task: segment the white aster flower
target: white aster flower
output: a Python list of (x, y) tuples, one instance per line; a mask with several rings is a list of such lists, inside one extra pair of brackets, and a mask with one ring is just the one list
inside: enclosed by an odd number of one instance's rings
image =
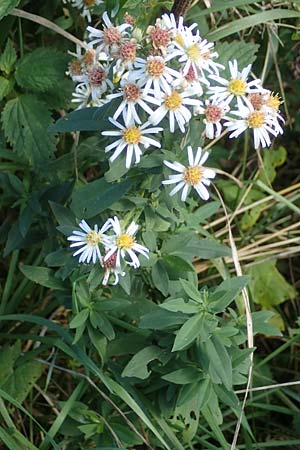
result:
[[(104, 263), (110, 259), (112, 255), (116, 254), (116, 258), (115, 267), (119, 270), (121, 270), (121, 258), (127, 264), (134, 268), (138, 268), (140, 266), (140, 262), (136, 254), (137, 253), (141, 254), (147, 258), (148, 258), (149, 249), (141, 245), (136, 242), (135, 235), (138, 229), (138, 225), (134, 221), (128, 226), (126, 230), (122, 230), (118, 217), (115, 216), (110, 222), (115, 234), (114, 236), (110, 236), (111, 240), (108, 246), (109, 249), (107, 253), (104, 258)], [(127, 254), (130, 259), (129, 261), (125, 259)]]
[(231, 76), (229, 80), (216, 75), (209, 75), (209, 78), (212, 79), (222, 86), (210, 86), (210, 89), (208, 90), (208, 94), (212, 94), (211, 98), (220, 102), (225, 101), (229, 104), (235, 97), (239, 108), (243, 103), (248, 104), (247, 97), (245, 96), (258, 92), (262, 92), (261, 80), (257, 79), (253, 80), (249, 82), (247, 80), (252, 67), (250, 63), (246, 68), (241, 71), (238, 70), (238, 65), (236, 60), (232, 60), (234, 61), (229, 61), (229, 68)]
[(98, 258), (101, 264), (102, 258), (99, 246), (101, 244), (105, 246), (109, 243), (109, 239), (104, 233), (112, 226), (109, 220), (105, 222), (105, 223), (99, 231), (98, 226), (96, 224), (92, 230), (86, 221), (82, 220), (79, 224), (79, 226), (83, 231), (74, 230), (72, 235), (67, 238), (68, 240), (73, 242), (69, 247), (82, 247), (73, 254), (73, 256), (80, 255), (79, 259), (79, 263), (83, 263), (85, 262), (90, 263), (91, 259), (94, 264), (95, 264)]
[(164, 93), (171, 93), (173, 80), (180, 77), (180, 73), (177, 71), (167, 66), (165, 59), (161, 56), (148, 56), (146, 60), (141, 58), (137, 58), (135, 64), (134, 62), (135, 69), (129, 73), (129, 80), (134, 81), (138, 80), (138, 84), (144, 89), (144, 93), (147, 94), (152, 87), (156, 98), (160, 99)]
[(190, 28), (185, 27), (180, 34), (181, 39), (176, 39), (174, 43), (175, 48), (167, 54), (166, 61), (177, 57), (179, 62), (183, 65), (183, 75), (186, 75), (189, 71), (191, 67), (195, 73), (200, 75), (203, 79), (205, 76), (204, 71), (218, 75), (220, 69), (225, 67), (213, 60), (214, 57), (218, 57), (218, 53), (212, 51), (214, 43), (201, 39), (198, 29), (196, 34), (193, 34)]
[(232, 119), (224, 123), (230, 133), (229, 138), (236, 138), (247, 129), (253, 129), (253, 134), (254, 146), (256, 150), (261, 144), (262, 148), (271, 146), (271, 140), (269, 135), (275, 136), (284, 132), (278, 122), (277, 118), (265, 111), (261, 110), (255, 110), (251, 103), (247, 106), (241, 105), (237, 111), (232, 111), (231, 113), (239, 117), (239, 119)]
[(188, 97), (192, 94), (188, 90), (180, 92), (176, 90), (172, 90), (169, 94), (165, 94), (161, 106), (157, 109), (155, 111), (151, 117), (149, 117), (149, 121), (155, 125), (162, 121), (165, 116), (169, 113), (169, 121), (170, 131), (173, 132), (175, 131), (175, 120), (183, 134), (185, 131), (184, 125), (189, 122), (192, 116), (191, 112), (189, 110), (185, 105), (190, 106), (194, 106), (198, 107), (201, 106), (201, 101), (198, 99), (192, 99)]
[(91, 13), (94, 6), (97, 6), (104, 2), (101, 0), (71, 0), (71, 4), (78, 9), (82, 9), (81, 15), (82, 17), (86, 17), (89, 23), (90, 21), (91, 23)]
[(161, 147), (160, 143), (152, 138), (147, 136), (148, 134), (158, 133), (164, 129), (160, 127), (146, 128), (150, 125), (149, 121), (138, 127), (133, 122), (125, 126), (121, 124), (112, 118), (109, 118), (110, 122), (120, 130), (107, 131), (103, 131), (101, 135), (117, 137), (118, 139), (111, 144), (105, 147), (105, 153), (114, 150), (114, 154), (110, 157), (110, 161), (114, 161), (121, 153), (122, 151), (126, 149), (126, 168), (130, 167), (133, 156), (134, 156), (134, 163), (139, 164), (142, 153), (143, 153), (140, 147), (142, 146), (146, 149), (150, 146)]
[(222, 129), (221, 121), (225, 119), (230, 120), (226, 115), (230, 109), (227, 103), (208, 100), (205, 101), (205, 106), (193, 111), (197, 114), (202, 114), (206, 116), (203, 120), (205, 127), (205, 134), (207, 138), (212, 139), (220, 136)]
[(90, 86), (91, 92), (92, 100), (97, 103), (97, 102), (102, 95), (108, 88), (113, 89), (113, 85), (112, 81), (108, 78), (110, 66), (107, 64), (101, 64), (99, 62), (88, 68), (86, 72), (77, 78), (77, 81)]
[(172, 196), (182, 189), (181, 200), (185, 201), (189, 192), (190, 188), (194, 188), (200, 197), (204, 200), (209, 200), (209, 193), (206, 187), (210, 185), (211, 181), (209, 180), (215, 178), (215, 173), (213, 169), (203, 167), (203, 165), (207, 159), (209, 154), (206, 151), (202, 156), (202, 150), (199, 146), (194, 158), (192, 147), (188, 145), (187, 149), (189, 166), (186, 167), (178, 162), (170, 162), (165, 160), (164, 164), (171, 169), (178, 173), (174, 175), (169, 175), (169, 179), (161, 182), (166, 185), (173, 184), (177, 184), (170, 193), (170, 196)]
[(114, 26), (108, 16), (107, 12), (104, 12), (102, 17), (104, 24), (104, 30), (99, 30), (95, 28), (88, 26), (87, 29), (90, 39), (92, 39), (90, 43), (91, 45), (98, 44), (97, 49), (96, 48), (97, 53), (104, 51), (106, 55), (110, 57), (115, 52), (116, 48), (118, 49), (122, 39), (129, 34), (125, 31), (128, 29), (132, 29), (131, 25), (127, 23), (124, 23), (118, 26)]
[(284, 118), (281, 116), (279, 108), (283, 101), (280, 99), (278, 94), (274, 94), (273, 92), (269, 90), (265, 90), (262, 95), (263, 101), (262, 109), (275, 117), (279, 120), (283, 122), (284, 122)]
[[(148, 106), (146, 102), (148, 102), (158, 106), (162, 103), (159, 100), (145, 93), (143, 89), (136, 83), (129, 82), (125, 77), (121, 81), (121, 91), (116, 93), (111, 94), (107, 96), (107, 99), (111, 100), (116, 98), (123, 97), (123, 99), (112, 117), (116, 120), (122, 112), (123, 119), (126, 125), (133, 121), (139, 124), (142, 123), (139, 116), (137, 111), (137, 107), (139, 107), (145, 111), (149, 115), (153, 115), (153, 110)], [(149, 94), (153, 92), (150, 90)]]

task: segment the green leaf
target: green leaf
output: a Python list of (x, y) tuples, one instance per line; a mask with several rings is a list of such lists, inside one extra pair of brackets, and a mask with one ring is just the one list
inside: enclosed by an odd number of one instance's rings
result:
[(106, 182), (104, 178), (92, 182), (82, 187), (75, 189), (72, 196), (72, 202), (71, 207), (77, 217), (88, 219), (93, 217), (109, 207), (115, 202), (121, 199), (128, 191), (132, 185), (132, 180), (128, 179), (119, 183), (115, 183), (111, 184)]
[(21, 353), (21, 345), (20, 341), (17, 341), (14, 345), (10, 346), (6, 346), (1, 348), (0, 357), (0, 386), (2, 386), (5, 382), (13, 373), (13, 369), (15, 362), (20, 355)]
[(71, 321), (69, 325), (70, 328), (77, 328), (84, 324), (86, 321), (89, 315), (89, 309), (85, 308), (86, 309), (81, 310)]
[(195, 286), (191, 281), (183, 280), (185, 279), (181, 279), (179, 280), (182, 287), (186, 293), (189, 297), (197, 302), (201, 302), (201, 294)]
[(127, 364), (124, 369), (122, 373), (122, 377), (134, 377), (142, 379), (146, 379), (151, 374), (147, 367), (150, 362), (159, 357), (162, 351), (159, 347), (155, 346), (148, 346), (143, 349), (136, 354), (131, 359)]
[(193, 272), (194, 268), (192, 264), (191, 264), (187, 261), (179, 256), (175, 255), (163, 255), (163, 262), (166, 270), (170, 279), (175, 280), (189, 272)]
[(172, 352), (182, 350), (188, 346), (197, 338), (201, 331), (202, 326), (201, 325), (204, 318), (204, 314), (198, 314), (188, 319), (180, 329), (177, 333), (172, 350)]
[(162, 261), (161, 260), (157, 260), (153, 266), (152, 269), (151, 274), (154, 285), (164, 296), (168, 296), (169, 283), (169, 279), (168, 274), (164, 265)]
[(194, 367), (186, 367), (169, 373), (161, 377), (163, 379), (172, 383), (182, 385), (193, 383), (199, 378), (202, 377), (202, 374), (199, 369), (198, 369)]
[(274, 312), (265, 310), (261, 311), (257, 311), (252, 313), (253, 325), (253, 333), (256, 334), (263, 334), (267, 336), (280, 336), (282, 335), (278, 328), (268, 322), (274, 317)]
[(175, 325), (182, 324), (186, 320), (186, 316), (181, 313), (175, 313), (164, 310), (157, 308), (157, 310), (144, 315), (141, 319), (139, 327), (143, 329), (163, 330), (169, 327), (174, 327)]
[(17, 6), (20, 2), (20, 0), (1, 0), (0, 9), (0, 20), (4, 17), (9, 14), (11, 10)]
[(112, 126), (108, 120), (108, 117), (112, 116), (115, 110), (116, 102), (112, 101), (100, 107), (94, 107), (84, 108), (72, 112), (59, 119), (55, 124), (51, 126), (49, 130), (53, 132), (87, 131), (99, 131), (107, 130)]
[(18, 84), (25, 89), (44, 92), (52, 88), (56, 88), (63, 78), (64, 77), (64, 73), (67, 67), (68, 56), (65, 54), (55, 49), (47, 47), (37, 48), (30, 53), (22, 57), (17, 63), (15, 76)]
[(0, 101), (6, 96), (9, 94), (13, 86), (13, 85), (12, 81), (0, 76)]
[(274, 8), (270, 10), (261, 12), (247, 16), (241, 19), (237, 19), (229, 22), (215, 30), (210, 32), (206, 37), (210, 40), (216, 41), (233, 34), (246, 29), (269, 22), (276, 20), (284, 19), (299, 18), (300, 16), (300, 12), (287, 9)]
[(90, 315), (90, 319), (91, 323), (94, 328), (97, 328), (108, 338), (106, 339), (111, 340), (115, 338), (115, 333), (113, 328), (110, 322), (106, 317), (105, 314), (100, 313), (96, 311), (91, 311)]
[(256, 54), (259, 48), (259, 45), (252, 43), (247, 43), (243, 41), (237, 41), (220, 43), (216, 46), (216, 50), (219, 55), (217, 62), (225, 66), (225, 70), (221, 72), (221, 76), (225, 78), (230, 77), (230, 72), (228, 66), (228, 61), (235, 59), (238, 61), (238, 65), (241, 70), (243, 68), (249, 64), (254, 62), (256, 58)]
[(239, 277), (231, 278), (224, 281), (217, 287), (209, 297), (210, 303), (209, 307), (212, 312), (216, 313), (223, 312), (225, 309), (237, 296), (248, 283), (250, 279), (249, 276), (241, 276)]
[(185, 302), (183, 298), (178, 298), (176, 299), (171, 299), (159, 305), (162, 308), (169, 311), (176, 312), (181, 312), (185, 314), (194, 314), (198, 312), (199, 312), (199, 306), (197, 303), (189, 301), (190, 302)]
[(263, 308), (269, 309), (287, 300), (291, 300), (296, 297), (297, 293), (293, 286), (289, 284), (281, 274), (276, 267), (276, 261), (274, 260), (255, 265), (249, 269), (249, 273), (251, 280), (249, 286), (255, 303), (260, 304)]
[(47, 133), (47, 129), (51, 122), (51, 116), (46, 106), (32, 95), (24, 94), (7, 102), (1, 116), (4, 132), (7, 139), (19, 155), (26, 158), (31, 165), (38, 165), (43, 163), (51, 157), (55, 150), (55, 144), (56, 140), (53, 135)]
[(17, 55), (12, 42), (10, 39), (8, 39), (3, 53), (1, 54), (0, 59), (0, 69), (8, 75), (12, 70), (14, 67), (15, 63), (17, 59)]
[(20, 264), (19, 268), (22, 273), (29, 279), (40, 285), (53, 289), (61, 290), (65, 290), (66, 288), (65, 284), (60, 280), (54, 276), (54, 272), (50, 269), (45, 267), (25, 265), (26, 264)]
[(11, 376), (7, 380), (2, 387), (3, 389), (17, 401), (21, 403), (23, 402), (31, 390), (36, 381), (40, 378), (45, 367), (40, 363), (36, 361), (28, 361), (21, 365), (16, 368)]
[(67, 226), (71, 226), (72, 227), (76, 226), (76, 222), (74, 214), (71, 212), (69, 208), (64, 207), (64, 206), (54, 202), (50, 201), (49, 203), (53, 213), (59, 225)]
[(232, 367), (231, 360), (226, 348), (218, 337), (212, 335), (212, 338), (201, 344), (205, 350), (207, 356), (209, 361), (209, 372), (213, 381), (218, 384), (223, 383), (226, 388), (230, 390), (232, 386)]

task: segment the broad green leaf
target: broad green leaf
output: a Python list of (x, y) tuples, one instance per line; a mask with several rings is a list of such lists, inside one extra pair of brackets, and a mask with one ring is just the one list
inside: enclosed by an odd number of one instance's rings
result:
[(179, 299), (174, 299), (168, 300), (165, 302), (159, 305), (162, 308), (169, 311), (176, 312), (181, 312), (187, 314), (194, 314), (198, 312), (199, 312), (199, 304), (189, 301), (190, 302), (186, 302), (181, 298), (177, 298)]
[(4, 17), (9, 14), (11, 10), (17, 6), (20, 2), (20, 0), (1, 0), (0, 7), (0, 20)]
[(212, 335), (212, 338), (208, 340), (201, 345), (205, 352), (209, 361), (209, 372), (211, 377), (214, 382), (218, 384), (222, 382), (229, 391), (232, 387), (232, 367), (231, 360), (226, 348), (218, 337)]
[(70, 328), (77, 328), (84, 324), (86, 321), (89, 315), (89, 309), (85, 308), (86, 309), (82, 309), (71, 321), (69, 325)]
[(76, 222), (74, 214), (70, 210), (69, 208), (64, 207), (64, 206), (54, 202), (50, 201), (49, 203), (55, 217), (59, 225), (64, 225), (73, 227), (76, 226)]
[(264, 308), (268, 309), (285, 301), (294, 299), (296, 297), (297, 293), (293, 286), (289, 284), (276, 267), (276, 260), (270, 261), (255, 265), (249, 269), (249, 273), (251, 280), (249, 286), (255, 303), (259, 304)]
[(216, 313), (223, 312), (225, 309), (237, 296), (248, 283), (250, 279), (248, 276), (241, 276), (239, 277), (231, 278), (224, 281), (217, 287), (209, 297), (210, 303), (209, 307), (212, 312)]
[(171, 279), (178, 279), (178, 278), (183, 276), (189, 272), (193, 272), (195, 270), (194, 269), (193, 265), (180, 256), (174, 255), (163, 255), (163, 260), (164, 266), (167, 271), (168, 275)]
[(142, 379), (146, 379), (150, 375), (150, 371), (148, 369), (148, 364), (155, 359), (159, 357), (162, 352), (162, 349), (156, 346), (149, 346), (140, 351), (135, 355), (130, 360), (125, 367), (122, 373), (122, 377), (134, 377)]
[(47, 132), (48, 127), (52, 121), (51, 116), (46, 106), (32, 95), (25, 94), (10, 100), (9, 100), (5, 106), (1, 116), (4, 132), (7, 139), (18, 154), (28, 160), (31, 165), (37, 165), (45, 163), (53, 154), (56, 148), (55, 144), (56, 140), (55, 137)]
[(274, 316), (274, 312), (265, 310), (261, 311), (257, 311), (252, 313), (253, 327), (253, 333), (256, 334), (263, 334), (269, 336), (280, 336), (282, 335), (278, 328), (273, 325), (270, 321)]
[(235, 21), (231, 21), (220, 27), (216, 30), (211, 31), (206, 37), (210, 40), (216, 41), (224, 38), (238, 32), (264, 23), (271, 22), (276, 20), (298, 18), (300, 17), (300, 12), (287, 9), (274, 8), (270, 10), (261, 12), (244, 17), (240, 19), (236, 19)]
[(116, 102), (112, 101), (100, 107), (94, 107), (84, 108), (72, 112), (59, 119), (55, 124), (50, 127), (50, 131), (55, 132), (85, 131), (99, 131), (108, 130), (114, 126), (108, 121), (108, 117), (113, 115), (113, 113), (115, 110)]
[(168, 274), (164, 265), (162, 261), (161, 260), (157, 260), (153, 266), (152, 269), (151, 274), (154, 285), (164, 296), (168, 296), (169, 280)]
[(17, 55), (12, 42), (11, 39), (8, 39), (6, 45), (6, 46), (3, 52), (0, 56), (0, 70), (8, 74), (11, 72), (15, 64), (17, 57)]
[(54, 272), (50, 269), (45, 267), (25, 265), (26, 264), (20, 264), (19, 268), (24, 275), (29, 279), (40, 285), (53, 289), (62, 290), (66, 290), (66, 285), (60, 280), (54, 276)]
[(2, 386), (5, 382), (13, 373), (13, 369), (15, 362), (20, 355), (21, 353), (21, 345), (20, 341), (17, 341), (16, 343), (11, 346), (6, 346), (1, 348), (0, 355), (0, 386)]
[(94, 328), (98, 328), (107, 338), (109, 340), (111, 340), (115, 338), (115, 333), (113, 328), (110, 322), (105, 315), (96, 311), (91, 311), (90, 315), (90, 319), (91, 323)]
[(6, 96), (9, 94), (13, 86), (13, 83), (11, 82), (12, 81), (1, 76), (0, 77), (0, 101)]
[(185, 279), (180, 279), (179, 281), (183, 288), (186, 293), (189, 297), (197, 302), (201, 302), (201, 294), (195, 286), (191, 281), (183, 280)]
[(225, 78), (230, 77), (230, 72), (228, 66), (228, 61), (236, 59), (238, 63), (240, 70), (250, 64), (254, 62), (256, 58), (256, 54), (260, 46), (251, 42), (247, 43), (242, 40), (240, 41), (236, 41), (226, 42), (217, 44), (216, 49), (219, 55), (217, 62), (224, 65), (225, 69), (221, 72), (221, 76)]
[(36, 361), (28, 361), (23, 364), (19, 366), (15, 369), (13, 373), (6, 381), (3, 385), (2, 388), (17, 401), (21, 403), (23, 402), (31, 390), (36, 381), (40, 378), (45, 367), (40, 363)]
[(169, 327), (173, 327), (176, 325), (181, 324), (186, 321), (186, 316), (181, 313), (175, 313), (164, 310), (158, 309), (147, 314), (142, 317), (139, 326), (141, 329), (164, 330)]
[(83, 218), (90, 219), (111, 206), (115, 202), (121, 199), (132, 186), (132, 180), (128, 179), (119, 183), (115, 183), (111, 184), (106, 182), (104, 178), (91, 182), (84, 186), (76, 188), (73, 193), (71, 207), (75, 214), (79, 219)]
[(186, 367), (169, 373), (161, 377), (163, 379), (172, 383), (182, 385), (193, 383), (199, 378), (202, 377), (202, 374), (199, 369), (198, 369), (194, 367)]
[(185, 348), (191, 344), (199, 335), (201, 331), (201, 327), (204, 316), (203, 314), (198, 314), (188, 319), (180, 329), (177, 333), (172, 350), (172, 352), (181, 350)]
[(47, 47), (37, 48), (24, 56), (18, 61), (15, 75), (17, 83), (22, 87), (26, 89), (43, 92), (53, 88), (57, 88), (58, 83), (63, 79), (65, 71), (67, 67), (68, 56), (66, 54), (62, 53), (55, 49)]

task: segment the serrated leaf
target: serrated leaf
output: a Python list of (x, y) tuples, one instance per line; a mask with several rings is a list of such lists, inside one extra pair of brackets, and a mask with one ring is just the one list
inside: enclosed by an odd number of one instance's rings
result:
[(40, 285), (50, 288), (60, 290), (65, 290), (66, 288), (63, 282), (54, 276), (54, 272), (50, 269), (45, 267), (25, 265), (26, 264), (20, 264), (19, 268), (24, 275), (29, 279)]
[(20, 2), (20, 0), (1, 0), (0, 9), (0, 20), (4, 17), (9, 14), (11, 10), (17, 6)]
[(43, 163), (51, 157), (55, 150), (55, 137), (46, 132), (51, 122), (51, 115), (46, 106), (32, 95), (25, 94), (8, 101), (4, 109), (1, 118), (5, 135), (7, 139), (19, 155), (26, 158), (31, 165), (38, 165)]
[(230, 77), (230, 72), (228, 66), (228, 61), (236, 59), (240, 70), (249, 64), (254, 62), (256, 58), (256, 54), (259, 48), (259, 45), (252, 43), (247, 43), (243, 41), (233, 41), (229, 43), (228, 42), (220, 43), (216, 46), (216, 50), (219, 55), (217, 62), (225, 66), (225, 70), (221, 72), (221, 76), (225, 78)]
[(119, 183), (115, 183), (111, 184), (106, 182), (104, 178), (102, 178), (86, 185), (75, 189), (72, 196), (72, 202), (71, 207), (77, 217), (89, 219), (95, 216), (110, 206), (121, 198), (129, 190), (132, 185), (132, 180), (128, 179)]
[(17, 63), (15, 76), (18, 84), (22, 87), (40, 92), (44, 92), (57, 87), (63, 78), (67, 65), (68, 57), (63, 53), (48, 47), (46, 48), (38, 48), (21, 58)]
[(147, 365), (155, 359), (157, 359), (163, 350), (156, 346), (150, 346), (146, 347), (133, 356), (124, 369), (122, 373), (122, 377), (134, 377), (142, 379), (146, 379), (150, 374)]
[(12, 42), (9, 38), (7, 41), (7, 43), (3, 53), (1, 54), (0, 59), (0, 70), (1, 70), (7, 74), (9, 74), (12, 70), (15, 64), (17, 57), (17, 55)]
[(23, 402), (31, 390), (36, 381), (40, 378), (45, 367), (40, 363), (36, 361), (28, 361), (21, 365), (16, 368), (11, 376), (7, 380), (2, 387), (3, 389), (17, 401), (21, 403)]
[(0, 76), (0, 101), (7, 95), (9, 94), (13, 86), (13, 85), (12, 81)]

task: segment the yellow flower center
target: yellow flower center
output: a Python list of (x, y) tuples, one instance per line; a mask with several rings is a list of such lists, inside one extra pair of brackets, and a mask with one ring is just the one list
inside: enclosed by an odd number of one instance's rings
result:
[(246, 86), (247, 86), (246, 82), (240, 79), (234, 79), (229, 82), (228, 88), (231, 93), (237, 96), (240, 96), (245, 94), (246, 90)]
[(247, 118), (249, 128), (259, 128), (264, 124), (265, 120), (265, 116), (262, 112), (256, 111), (254, 111), (249, 115), (248, 120)]
[(278, 111), (279, 107), (282, 102), (278, 96), (278, 94), (275, 95), (271, 94), (267, 100), (266, 102), (267, 106), (268, 106), (276, 111)]
[(118, 248), (127, 250), (132, 248), (133, 244), (134, 246), (135, 241), (133, 237), (127, 234), (121, 234), (116, 240), (116, 244)]
[(134, 126), (133, 126), (122, 131), (124, 141), (128, 144), (136, 144), (140, 143), (142, 134), (140, 130)]
[(184, 178), (185, 182), (193, 186), (199, 183), (203, 175), (203, 168), (200, 166), (190, 166), (186, 168), (184, 172)]
[(169, 110), (174, 110), (178, 109), (181, 105), (182, 101), (182, 99), (179, 93), (175, 91), (174, 90), (171, 94), (171, 95), (165, 97), (165, 104), (166, 108), (171, 109)]
[(101, 237), (96, 230), (92, 230), (87, 234), (86, 239), (88, 244), (92, 246), (97, 246), (101, 241)]
[(179, 33), (177, 33), (174, 40), (180, 45), (183, 47), (185, 43), (183, 38), (181, 34)]
[(194, 61), (194, 62), (200, 59), (201, 55), (201, 52), (197, 44), (195, 44), (191, 46), (187, 49), (187, 54), (190, 60)]
[(147, 65), (146, 69), (148, 74), (153, 77), (156, 78), (160, 77), (165, 71), (165, 65), (163, 61), (164, 60), (158, 59), (151, 59), (147, 60)]

